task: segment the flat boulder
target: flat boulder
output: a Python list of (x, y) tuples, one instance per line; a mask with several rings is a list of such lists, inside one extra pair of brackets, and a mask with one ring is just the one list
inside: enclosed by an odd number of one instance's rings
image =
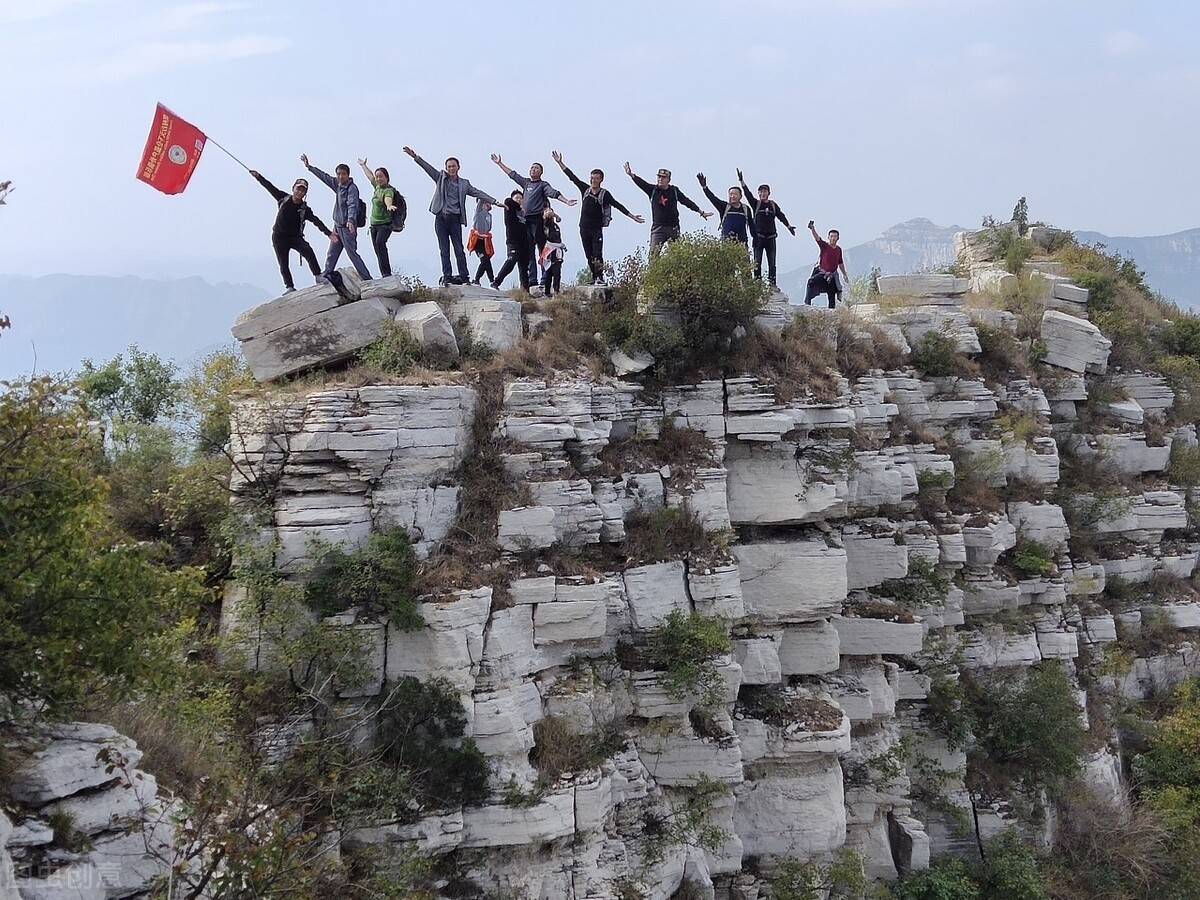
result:
[[(241, 351), (256, 379), (261, 382), (344, 361), (378, 338), (385, 322), (390, 321), (400, 304), (398, 299), (378, 296), (366, 297), (349, 302), (330, 285), (321, 284), (298, 291), (291, 292), (248, 311), (239, 317), (232, 330), (233, 336), (241, 343)], [(359, 298), (360, 283), (353, 270), (342, 271), (348, 294)]]
[(424, 347), (437, 349), (448, 354), (453, 358), (458, 358), (459, 350), (453, 327), (439, 305), (434, 300), (403, 305), (395, 314), (395, 322), (403, 328)]
[(1099, 328), (1090, 322), (1057, 310), (1048, 309), (1043, 313), (1041, 333), (1046, 349), (1044, 360), (1047, 364), (1081, 374), (1086, 372), (1104, 375), (1112, 342), (1102, 334)]

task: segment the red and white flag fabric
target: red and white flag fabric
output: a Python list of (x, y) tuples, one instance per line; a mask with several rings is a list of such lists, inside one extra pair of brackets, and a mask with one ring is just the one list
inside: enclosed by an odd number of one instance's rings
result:
[(154, 118), (137, 175), (138, 179), (166, 194), (177, 194), (184, 191), (200, 158), (206, 143), (206, 136), (200, 130), (159, 103)]

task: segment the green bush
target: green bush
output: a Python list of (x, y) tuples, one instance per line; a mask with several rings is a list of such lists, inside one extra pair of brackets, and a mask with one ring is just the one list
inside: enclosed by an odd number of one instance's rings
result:
[(855, 851), (843, 848), (828, 862), (805, 861), (792, 857), (785, 857), (777, 862), (769, 882), (771, 900), (864, 900), (880, 896), (866, 874), (864, 857)]
[(1048, 896), (1039, 868), (1037, 859), (1014, 831), (1007, 831), (989, 843), (985, 849), (985, 860), (982, 867), (981, 882), (983, 900), (1045, 900)]
[(64, 386), (47, 379), (10, 383), (0, 402), (0, 526), (0, 695), (16, 703), (66, 710), (103, 688), (117, 695), (146, 689), (177, 668), (178, 643), (195, 614), (211, 597), (203, 587), (200, 570), (188, 568), (172, 571), (160, 564), (159, 548), (129, 540), (115, 523), (107, 505), (108, 486), (95, 469), (102, 449), (89, 417)]
[(422, 810), (441, 809), (461, 805), (481, 805), (489, 796), (487, 759), (472, 739), (464, 737), (467, 723), (460, 695), (455, 687), (442, 678), (424, 682), (412, 677), (403, 677), (391, 688), (378, 713), (378, 762), (391, 776), (405, 780), (408, 807), (393, 807), (391, 813), (409, 822), (419, 817)]
[(415, 630), (422, 626), (423, 620), (416, 597), (417, 560), (408, 534), (404, 528), (394, 528), (386, 531), (373, 533), (364, 547), (349, 552), (338, 546), (325, 551), (316, 565), (317, 576), (306, 587), (306, 598), (310, 606), (323, 615), (330, 615), (357, 605), (370, 613), (388, 617), (394, 625), (404, 630)]
[(1078, 774), (1085, 747), (1086, 734), (1071, 682), (1061, 667), (1052, 663), (1042, 663), (1020, 673), (1001, 671), (984, 678), (964, 679), (965, 699), (976, 740), (973, 762), (1027, 789), (1056, 788)]
[(407, 329), (395, 322), (385, 322), (378, 339), (359, 352), (358, 359), (364, 365), (391, 375), (404, 375), (417, 365), (422, 357), (422, 347)]
[(149, 424), (170, 416), (178, 409), (182, 396), (182, 388), (175, 366), (152, 353), (147, 353), (132, 345), (127, 349), (127, 359), (119, 354), (99, 367), (89, 359), (83, 362), (78, 379), (81, 398), (91, 410), (114, 421), (120, 420)]
[(695, 613), (685, 616), (680, 610), (672, 610), (663, 623), (649, 633), (648, 644), (653, 661), (665, 671), (665, 687), (674, 698), (681, 699), (691, 694), (698, 696), (703, 705), (712, 705), (718, 701), (725, 684), (712, 658), (730, 651), (732, 645), (724, 620), (705, 617)]
[(925, 375), (932, 377), (950, 376), (961, 373), (963, 362), (958, 351), (956, 341), (946, 333), (931, 330), (925, 334), (912, 349), (911, 356), (912, 364)]
[(904, 578), (886, 580), (876, 589), (876, 593), (890, 598), (907, 609), (944, 605), (948, 596), (951, 583), (949, 577), (939, 570), (937, 566), (925, 557), (914, 556), (910, 558), (908, 575)]
[(676, 312), (689, 358), (699, 359), (726, 351), (738, 326), (748, 329), (764, 307), (766, 292), (764, 283), (754, 278), (750, 261), (742, 245), (709, 234), (688, 234), (671, 243), (648, 264), (642, 284), (645, 302)]
[(1027, 578), (1046, 576), (1056, 568), (1052, 552), (1044, 545), (1038, 542), (1022, 538), (1017, 544), (1013, 553), (1013, 565)]
[(890, 888), (896, 900), (981, 900), (981, 891), (968, 864), (962, 859), (946, 857), (935, 861), (927, 870), (904, 877)]

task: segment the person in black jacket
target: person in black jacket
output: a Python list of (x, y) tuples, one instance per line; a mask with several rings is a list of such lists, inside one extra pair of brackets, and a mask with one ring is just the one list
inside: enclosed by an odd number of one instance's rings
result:
[(702, 218), (707, 219), (714, 214), (701, 210), (696, 203), (688, 198), (675, 186), (671, 184), (671, 172), (663, 167), (658, 170), (656, 184), (652, 185), (642, 179), (633, 172), (628, 161), (624, 165), (624, 169), (634, 182), (650, 199), (652, 207), (652, 226), (650, 234), (650, 252), (652, 256), (656, 254), (661, 246), (680, 237), (679, 211), (678, 207), (680, 203), (698, 213)]
[(529, 292), (529, 265), (532, 258), (532, 244), (526, 224), (522, 216), (523, 194), (522, 190), (514, 190), (504, 202), (504, 216), (506, 237), (507, 259), (491, 283), (493, 289), (500, 289), (502, 282), (514, 268), (518, 269), (521, 287), (525, 292)]
[(560, 151), (552, 151), (552, 157), (562, 170), (581, 192), (582, 198), (579, 225), (582, 246), (595, 284), (605, 284), (603, 249), (603, 230), (610, 223), (614, 207), (635, 222), (645, 224), (644, 216), (633, 214), (602, 186), (604, 174), (600, 169), (592, 169), (589, 175), (589, 183), (585, 184), (566, 165)]
[(303, 178), (295, 180), (290, 195), (277, 188), (254, 169), (249, 172), (276, 200), (278, 208), (271, 235), (272, 243), (287, 293), (295, 290), (289, 264), (289, 252), (295, 250), (308, 265), (315, 278), (320, 282), (321, 272), (313, 247), (303, 238), (304, 221), (310, 221), (327, 237), (331, 236), (330, 231), (306, 203), (309, 182)]
[(730, 187), (728, 191), (728, 201), (722, 201), (708, 188), (706, 176), (702, 173), (698, 173), (697, 178), (705, 194), (720, 216), (720, 234), (723, 239), (736, 240), (744, 246), (748, 246), (749, 238), (754, 235), (754, 214), (752, 209), (743, 199), (743, 191), (737, 187)]
[(766, 184), (760, 184), (757, 191), (757, 198), (749, 191), (740, 168), (737, 171), (738, 182), (755, 213), (754, 227), (755, 231), (754, 249), (755, 269), (755, 277), (761, 279), (762, 275), (762, 256), (766, 254), (768, 266), (768, 281), (772, 286), (776, 286), (776, 252), (777, 230), (776, 221), (782, 222), (794, 237), (797, 231), (788, 221), (784, 213), (774, 201), (770, 200), (770, 187)]

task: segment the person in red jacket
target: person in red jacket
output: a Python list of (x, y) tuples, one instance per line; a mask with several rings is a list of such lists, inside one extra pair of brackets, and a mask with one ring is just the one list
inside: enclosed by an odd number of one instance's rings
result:
[(839, 289), (837, 277), (839, 270), (845, 283), (849, 281), (844, 264), (842, 250), (838, 245), (840, 234), (835, 228), (828, 231), (828, 241), (821, 238), (815, 228), (814, 221), (810, 219), (808, 226), (820, 250), (820, 259), (807, 284), (805, 304), (810, 305), (813, 298), (822, 293), (828, 294), (828, 307), (833, 310)]

